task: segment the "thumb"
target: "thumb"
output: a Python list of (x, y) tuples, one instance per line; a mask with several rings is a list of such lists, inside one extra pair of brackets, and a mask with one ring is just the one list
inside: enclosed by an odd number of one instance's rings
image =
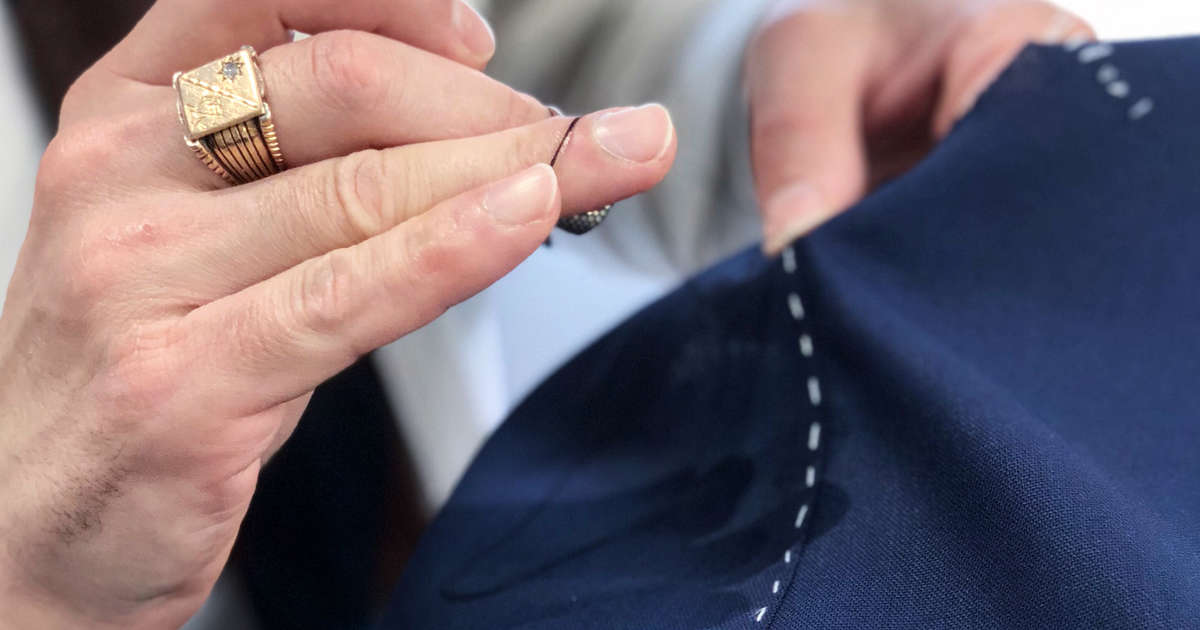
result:
[(765, 231), (764, 251), (775, 255), (791, 242), (849, 206), (864, 193), (867, 180), (867, 161), (862, 128), (861, 103), (869, 65), (867, 46), (847, 46), (847, 42), (866, 42), (871, 22), (850, 9), (799, 12), (768, 26), (756, 39), (747, 54), (747, 83), (751, 115), (751, 154)]

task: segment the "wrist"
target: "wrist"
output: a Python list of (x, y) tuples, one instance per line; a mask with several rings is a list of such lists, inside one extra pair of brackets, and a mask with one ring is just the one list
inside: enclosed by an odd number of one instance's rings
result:
[(162, 630), (178, 628), (186, 622), (189, 616), (186, 612), (171, 609), (170, 605), (156, 606), (147, 606), (136, 612), (131, 612), (116, 618), (104, 618), (89, 614), (81, 609), (76, 602), (65, 601), (29, 585), (16, 583), (6, 575), (0, 578), (0, 630), (25, 630), (33, 628), (40, 630)]
[(0, 618), (0, 630), (15, 630), (29, 628), (36, 628), (48, 630), (63, 630), (79, 628), (95, 627), (95, 624), (81, 618), (77, 618), (72, 608), (53, 601), (48, 597), (40, 595), (27, 584), (23, 584), (4, 567), (0, 572), (0, 608), (5, 612)]
[[(115, 599), (105, 592), (104, 585), (114, 576), (95, 575), (97, 582), (85, 577), (99, 572), (78, 567), (78, 559), (66, 560), (63, 548), (39, 553), (34, 550), (47, 549), (46, 541), (32, 542), (28, 531), (12, 526), (23, 518), (12, 509), (20, 502), (16, 501), (0, 510), (0, 630), (23, 630), (34, 628), (39, 630), (110, 629), (145, 630), (179, 627), (187, 617), (173, 626), (162, 623), (161, 598), (136, 603)], [(79, 571), (70, 570), (75, 565)]]

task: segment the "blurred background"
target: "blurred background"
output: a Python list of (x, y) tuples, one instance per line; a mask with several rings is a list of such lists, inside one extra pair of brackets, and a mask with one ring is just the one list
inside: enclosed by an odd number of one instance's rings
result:
[[(363, 619), (385, 597), (430, 512), (441, 502), (481, 438), (475, 434), (451, 452), (433, 454), (437, 466), (432, 477), (419, 478), (415, 471), (431, 458), (430, 453), (410, 453), (403, 447), (414, 428), (396, 425), (387, 401), (378, 396), (378, 376), (368, 364), (360, 363), (319, 390), (308, 416), (293, 439), (264, 472), (260, 491), (247, 519), (233, 559), (235, 567), (218, 586), (218, 594), (189, 630), (315, 627), (344, 627), (347, 619)], [(58, 102), (74, 78), (121, 37), (151, 2), (146, 0), (5, 0), (0, 20), (0, 134), (7, 145), (0, 158), (0, 296), (0, 307), (28, 221), (38, 158), (53, 131)], [(1200, 3), (1195, 0), (1058, 0), (1060, 4), (1091, 21), (1102, 39), (1133, 39), (1200, 34)], [(423, 417), (420, 425), (453, 435), (456, 418)], [(519, 382), (503, 401), (517, 398), (537, 380), (531, 377)], [(505, 403), (488, 407), (489, 422), (497, 421), (507, 410)], [(324, 419), (353, 417), (355, 422), (331, 422)], [(501, 41), (501, 46), (521, 46), (519, 41)], [(486, 14), (488, 1), (474, 3)]]

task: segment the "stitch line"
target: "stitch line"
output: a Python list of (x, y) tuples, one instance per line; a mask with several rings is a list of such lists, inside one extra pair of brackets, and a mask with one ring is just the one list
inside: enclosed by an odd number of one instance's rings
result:
[(1078, 51), (1078, 59), (1081, 64), (1089, 64), (1111, 56), (1115, 50), (1110, 44), (1102, 43), (1087, 45)]
[[(1111, 62), (1105, 62), (1099, 66), (1095, 76), (1096, 80), (1105, 90), (1108, 95), (1117, 100), (1123, 100), (1131, 96), (1133, 89), (1129, 81), (1121, 79), (1121, 70)], [(1115, 49), (1112, 45), (1104, 43), (1095, 43), (1085, 46), (1081, 43), (1070, 41), (1062, 45), (1067, 52), (1075, 53), (1079, 63), (1086, 65), (1110, 57), (1114, 54)], [(1128, 110), (1128, 118), (1132, 121), (1138, 121), (1152, 112), (1154, 108), (1154, 100), (1144, 97), (1137, 100)]]
[(820, 405), (822, 401), (822, 397), (819, 379), (815, 376), (810, 376), (807, 382), (807, 386), (810, 402), (815, 407)]
[(793, 248), (789, 247), (782, 252), (782, 259), (783, 267), (785, 272), (790, 275), (795, 273), (797, 269), (797, 265), (795, 256), (795, 252)]
[(1084, 35), (1074, 35), (1066, 40), (1063, 45), (1068, 52), (1075, 52), (1088, 43), (1089, 39)]
[(799, 295), (793, 292), (788, 295), (788, 306), (793, 318), (798, 321), (805, 319), (805, 311), (802, 300)]
[[(798, 508), (793, 525), (795, 530), (802, 530), (808, 519), (812, 497), (817, 481), (818, 475), (817, 466), (813, 463), (806, 466), (804, 476), (806, 499)], [(807, 315), (803, 300), (797, 291), (789, 291), (786, 297), (786, 304), (790, 315), (795, 322), (802, 323), (806, 321)], [(809, 403), (815, 408), (820, 407), (823, 399), (820, 381), (817, 375), (810, 372), (806, 378), (805, 387)], [(797, 339), (797, 348), (803, 359), (810, 360), (815, 356), (815, 345), (809, 330), (800, 329)], [(812, 420), (808, 428), (806, 445), (811, 457), (815, 458), (821, 444), (821, 422)], [(790, 276), (798, 271), (796, 253), (793, 247), (788, 247), (782, 252), (781, 263), (783, 271)], [(786, 588), (794, 579), (794, 569), (790, 569), (786, 585), (783, 579), (775, 579), (771, 582), (770, 593), (773, 602), (785, 595)], [(756, 624), (766, 622), (767, 628), (772, 625), (774, 617), (768, 618), (768, 614), (771, 610), (771, 605), (764, 605), (751, 612), (751, 617)], [(784, 551), (782, 561), (784, 566), (790, 566), (794, 558), (793, 552), (791, 548)], [(799, 536), (794, 545), (802, 542)]]
[(1120, 74), (1119, 69), (1110, 63), (1104, 63), (1099, 69), (1097, 73), (1097, 81), (1103, 84), (1107, 84), (1119, 78)]
[(798, 529), (802, 527), (806, 519), (809, 509), (808, 504), (802, 504), (798, 512), (794, 525)]
[(1154, 110), (1154, 101), (1149, 98), (1142, 98), (1132, 106), (1129, 112), (1130, 119), (1135, 121), (1145, 117)]

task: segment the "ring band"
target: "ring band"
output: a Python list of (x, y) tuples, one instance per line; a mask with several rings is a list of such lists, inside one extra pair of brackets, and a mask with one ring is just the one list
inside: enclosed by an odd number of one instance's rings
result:
[(177, 93), (178, 114), (185, 131), (185, 141), (208, 168), (231, 184), (237, 185), (256, 181), (286, 169), (286, 164), (279, 146), (269, 107), (265, 99), (266, 91), (255, 50), (249, 46), (243, 46), (240, 50), (192, 70), (175, 74), (172, 81)]

